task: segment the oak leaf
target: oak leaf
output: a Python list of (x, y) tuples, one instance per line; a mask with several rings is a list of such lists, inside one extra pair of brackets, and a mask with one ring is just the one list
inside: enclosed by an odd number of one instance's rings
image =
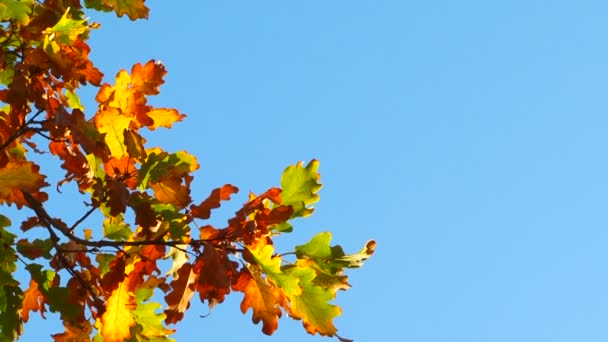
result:
[(44, 313), (46, 310), (44, 306), (45, 301), (44, 296), (39, 290), (37, 282), (31, 279), (30, 283), (30, 287), (24, 292), (23, 304), (23, 308), (21, 312), (21, 317), (25, 323), (29, 320), (29, 312), (31, 311), (40, 312), (43, 318), (45, 318)]
[(49, 185), (43, 180), (47, 177), (42, 175), (38, 172), (40, 166), (28, 161), (10, 161), (0, 169), (0, 204), (6, 203), (10, 205), (14, 203), (19, 208), (29, 203), (24, 197), (22, 192), (39, 195), (39, 199), (46, 199), (46, 194), (39, 193), (40, 188)]
[(231, 195), (236, 193), (239, 191), (238, 188), (230, 184), (226, 184), (221, 187), (214, 189), (209, 196), (198, 205), (191, 205), (190, 208), (192, 215), (197, 218), (203, 219), (207, 219), (210, 217), (212, 209), (219, 208), (221, 201), (229, 200)]
[(131, 312), (136, 306), (134, 299), (129, 293), (129, 282), (127, 277), (111, 294), (107, 301), (107, 306), (101, 320), (103, 325), (101, 332), (105, 342), (122, 342), (131, 336), (130, 327), (134, 326), (136, 323)]
[(233, 274), (236, 270), (238, 263), (230, 261), (225, 251), (217, 249), (210, 243), (205, 243), (203, 253), (197, 258), (192, 270), (198, 275), (194, 288), (198, 291), (202, 303), (207, 300), (210, 306), (223, 302), (225, 295), (230, 292), (230, 285)]
[(335, 298), (335, 291), (312, 284), (316, 275), (314, 270), (309, 267), (292, 267), (285, 270), (285, 273), (298, 279), (302, 292), (296, 295), (287, 294), (289, 305), (287, 310), (292, 317), (298, 319), (302, 319), (304, 327), (310, 334), (314, 334), (318, 333), (324, 336), (336, 336), (337, 330), (333, 323), (333, 319), (341, 314), (341, 309), (337, 306), (327, 303)]
[(194, 284), (196, 281), (196, 275), (193, 271), (192, 265), (186, 262), (178, 271), (178, 277), (174, 278), (170, 285), (171, 285), (172, 291), (164, 297), (168, 306), (164, 312), (166, 315), (166, 323), (169, 324), (176, 323), (182, 319), (186, 310), (187, 310), (190, 305), (190, 300), (194, 293)]
[(302, 217), (309, 216), (315, 209), (309, 206), (318, 201), (319, 197), (318, 192), (322, 186), (319, 182), (320, 175), (317, 172), (319, 164), (318, 160), (312, 160), (304, 167), (302, 161), (285, 169), (281, 179), (281, 188), (282, 186), (281, 199), (283, 205), (291, 205), (294, 209), (293, 217)]
[(244, 293), (244, 297), (240, 305), (241, 312), (245, 314), (250, 307), (253, 311), (252, 318), (253, 323), (257, 324), (262, 320), (263, 326), (262, 330), (265, 334), (270, 335), (278, 328), (278, 319), (283, 315), (280, 306), (284, 306), (285, 298), (281, 291), (278, 289), (263, 276), (257, 266), (251, 266), (240, 271), (237, 281), (231, 287), (236, 291), (240, 291)]

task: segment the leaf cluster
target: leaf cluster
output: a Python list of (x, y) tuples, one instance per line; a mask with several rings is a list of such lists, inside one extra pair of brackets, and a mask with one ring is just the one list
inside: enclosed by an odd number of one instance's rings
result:
[[(199, 165), (195, 156), (185, 151), (171, 152), (147, 145), (145, 134), (160, 128), (169, 128), (186, 117), (178, 109), (153, 107), (147, 97), (157, 95), (167, 73), (163, 64), (153, 60), (119, 72), (112, 83), (105, 82), (102, 72), (89, 59), (88, 36), (101, 25), (89, 22), (84, 10), (110, 11), (133, 20), (147, 18), (149, 11), (142, 0), (68, 0), (62, 1), (0, 0), (0, 204), (31, 211), (32, 216), (20, 223), (21, 232), (10, 232), (10, 218), (0, 214), (0, 341), (17, 339), (32, 312), (59, 314), (66, 331), (51, 335), (55, 341), (169, 341), (174, 329), (167, 327), (182, 320), (194, 296), (211, 307), (223, 302), (231, 292), (242, 292), (241, 312), (252, 311), (252, 322), (261, 323), (264, 334), (273, 334), (283, 313), (302, 321), (307, 333), (339, 337), (332, 321), (342, 310), (331, 303), (339, 290), (349, 289), (345, 268), (357, 268), (373, 253), (375, 242), (369, 241), (359, 253), (347, 254), (338, 246), (330, 246), (331, 233), (322, 233), (288, 253), (278, 254), (272, 240), (293, 230), (293, 219), (312, 215), (320, 186), (317, 160), (290, 166), (283, 173), (279, 186), (250, 197), (222, 228), (208, 224), (212, 212), (240, 190), (229, 183), (216, 189), (200, 202), (192, 200), (191, 185)], [(70, 225), (48, 211), (47, 179), (36, 157), (44, 152), (56, 157), (65, 174), (56, 187), (72, 184), (88, 199), (78, 220)], [(78, 95), (82, 85), (97, 86), (96, 108), (87, 115)], [(20, 263), (32, 277), (26, 288), (14, 276)], [(89, 216), (97, 211), (103, 218), (96, 229), (83, 226)], [(171, 268), (162, 270), (162, 261), (171, 259)], [(28, 235), (30, 231), (39, 231), (37, 239)], [(164, 297), (164, 304), (154, 301)]]

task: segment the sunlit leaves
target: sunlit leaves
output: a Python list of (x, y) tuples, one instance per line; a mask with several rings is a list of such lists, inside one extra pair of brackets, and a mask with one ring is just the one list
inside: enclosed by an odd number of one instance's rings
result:
[[(331, 303), (338, 291), (349, 288), (344, 269), (358, 267), (372, 254), (375, 243), (370, 241), (359, 253), (347, 254), (338, 246), (330, 246), (330, 233), (322, 233), (292, 251), (277, 251), (273, 240), (281, 233), (293, 230), (292, 219), (311, 215), (321, 187), (317, 160), (287, 167), (280, 181), (280, 186), (249, 196), (222, 229), (213, 226), (212, 211), (237, 196), (238, 188), (230, 183), (215, 189), (201, 202), (192, 202), (200, 185), (192, 182), (199, 165), (196, 157), (185, 151), (171, 152), (147, 145), (147, 135), (159, 128), (171, 128), (186, 117), (179, 110), (149, 105), (148, 97), (159, 94), (166, 72), (164, 65), (154, 60), (118, 72), (114, 80), (102, 85), (102, 74), (89, 59), (89, 31), (100, 26), (87, 20), (80, 1), (0, 0), (0, 166), (0, 205), (26, 206), (30, 217), (22, 221), (19, 239), (6, 229), (11, 222), (0, 214), (0, 341), (16, 340), (33, 312), (58, 314), (65, 331), (51, 335), (55, 341), (85, 342), (92, 341), (169, 341), (173, 331), (165, 326), (182, 320), (195, 295), (210, 307), (223, 302), (232, 291), (243, 292), (242, 313), (251, 309), (253, 323), (262, 322), (262, 332), (273, 334), (283, 313), (302, 321), (308, 333), (337, 336), (333, 320), (342, 311)], [(68, 203), (77, 218), (63, 221), (46, 203), (48, 195), (40, 190), (48, 185), (40, 168), (38, 154), (45, 154), (58, 163), (43, 163), (61, 168), (64, 175), (57, 183), (57, 189), (77, 189), (84, 198), (83, 207)], [(135, 19), (149, 16), (143, 0), (84, 0), (85, 7)], [(81, 85), (98, 86), (96, 111), (86, 113)], [(30, 283), (19, 284), (12, 275), (22, 263), (31, 275)]]
[(125, 71), (120, 71), (116, 77), (115, 85), (104, 84), (98, 92), (96, 99), (100, 104), (99, 114), (105, 111), (116, 111), (132, 120), (131, 124), (132, 128), (136, 129), (145, 126), (152, 130), (161, 127), (171, 127), (174, 122), (182, 120), (185, 116), (172, 109), (156, 109), (151, 106), (147, 105), (147, 101), (146, 96), (159, 94), (159, 86), (164, 83), (163, 78), (166, 73), (164, 66), (159, 62), (152, 60), (144, 65), (138, 64), (134, 65), (130, 75)]

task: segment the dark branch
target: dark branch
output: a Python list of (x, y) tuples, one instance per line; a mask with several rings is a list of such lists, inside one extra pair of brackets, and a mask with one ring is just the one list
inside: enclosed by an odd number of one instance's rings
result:
[(20, 126), (18, 130), (3, 143), (0, 146), (0, 151), (4, 150), (7, 147), (13, 142), (27, 132), (29, 128), (28, 126), (33, 122), (35, 118), (43, 112), (43, 110), (40, 110), (34, 114), (31, 118), (22, 125)]

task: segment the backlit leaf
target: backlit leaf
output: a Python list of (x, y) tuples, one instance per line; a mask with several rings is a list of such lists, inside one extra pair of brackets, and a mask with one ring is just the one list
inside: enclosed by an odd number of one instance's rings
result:
[(185, 115), (181, 114), (175, 109), (169, 109), (162, 108), (158, 109), (154, 109), (146, 114), (153, 120), (153, 124), (148, 126), (152, 130), (157, 129), (155, 128), (162, 127), (171, 128), (174, 122), (182, 121)]
[(192, 264), (186, 263), (178, 270), (178, 276), (171, 283), (172, 291), (164, 297), (168, 305), (166, 310), (164, 311), (166, 315), (166, 323), (169, 324), (176, 323), (182, 319), (185, 311), (187, 310), (190, 305), (190, 301), (194, 293), (194, 284), (196, 280), (196, 275), (193, 271)]
[(104, 139), (111, 152), (112, 156), (117, 158), (121, 158), (127, 154), (127, 150), (124, 139), (124, 132), (129, 126), (132, 120), (132, 119), (109, 107), (108, 109), (100, 112), (95, 116), (95, 124), (99, 132), (105, 135)]
[(40, 311), (43, 318), (44, 318), (44, 313), (46, 310), (44, 306), (45, 300), (43, 295), (39, 290), (37, 282), (31, 279), (30, 283), (30, 287), (24, 292), (23, 308), (21, 312), (21, 317), (25, 323), (29, 320), (29, 312), (33, 311), (37, 312)]
[(320, 176), (317, 171), (319, 164), (318, 160), (313, 160), (304, 167), (302, 161), (296, 164), (288, 167), (284, 172), (281, 179), (281, 188), (282, 186), (281, 199), (283, 205), (291, 205), (294, 209), (293, 217), (302, 217), (309, 216), (315, 209), (309, 206), (318, 201), (319, 197), (318, 192), (322, 186), (319, 182)]
[(135, 303), (134, 299), (129, 293), (129, 283), (127, 277), (124, 282), (120, 283), (116, 289), (111, 294), (107, 301), (107, 308), (101, 319), (103, 325), (101, 332), (105, 342), (122, 342), (131, 336), (130, 328), (136, 324), (131, 311), (135, 308)]
[(253, 311), (252, 318), (253, 323), (257, 324), (262, 320), (263, 326), (262, 330), (265, 334), (270, 335), (278, 328), (278, 320), (282, 314), (280, 306), (284, 306), (284, 297), (281, 291), (279, 290), (265, 278), (261, 274), (258, 267), (254, 267), (246, 268), (241, 271), (237, 280), (232, 287), (234, 290), (244, 292), (244, 297), (240, 306), (242, 312), (245, 314), (250, 307)]
[(238, 192), (238, 188), (230, 184), (226, 184), (220, 188), (217, 188), (212, 191), (208, 198), (203, 201), (198, 205), (191, 205), (190, 209), (194, 217), (202, 219), (207, 219), (210, 217), (212, 209), (219, 208), (221, 201), (229, 200), (231, 195)]
[(318, 333), (325, 336), (336, 336), (337, 330), (333, 323), (333, 319), (341, 314), (341, 309), (337, 306), (327, 303), (334, 299), (335, 295), (333, 291), (314, 285), (315, 272), (312, 268), (292, 267), (285, 270), (285, 273), (290, 275), (299, 279), (299, 285), (302, 290), (300, 294), (294, 295), (288, 295), (289, 303), (288, 311), (291, 316), (297, 319), (302, 319), (305, 329), (311, 334)]
[(45, 31), (50, 40), (53, 40), (63, 44), (71, 45), (80, 35), (88, 33), (89, 29), (86, 19), (80, 20), (76, 20), (68, 18), (69, 12), (68, 8), (57, 23), (53, 27), (49, 28)]
[(358, 253), (350, 255), (345, 254), (341, 246), (330, 246), (331, 233), (327, 232), (323, 232), (315, 236), (311, 241), (304, 245), (296, 246), (295, 251), (298, 259), (308, 259), (312, 260), (323, 270), (331, 274), (336, 274), (341, 272), (345, 268), (357, 268), (362, 266), (363, 262), (373, 254), (375, 246), (375, 241), (369, 241), (363, 249)]

